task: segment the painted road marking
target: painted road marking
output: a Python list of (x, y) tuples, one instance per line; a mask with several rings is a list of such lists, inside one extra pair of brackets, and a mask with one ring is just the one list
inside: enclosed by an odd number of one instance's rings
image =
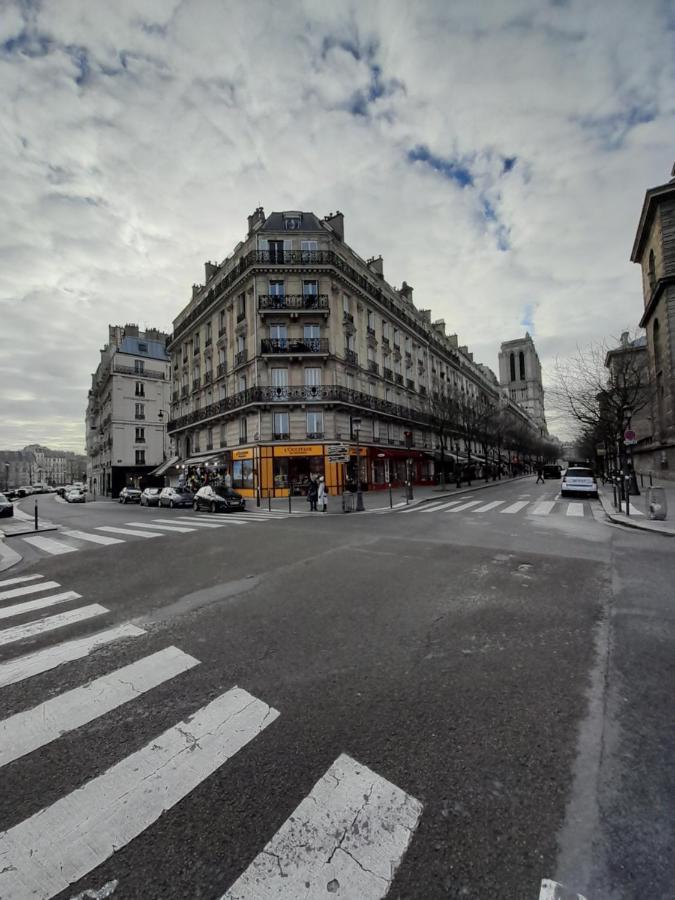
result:
[(11, 605), (0, 609), (0, 620), (19, 615), (73, 600), (81, 599), (81, 595), (73, 591), (68, 591)]
[(154, 533), (146, 532), (141, 532), (114, 526), (98, 526), (96, 530), (112, 533), (130, 535), (137, 537), (146, 538), (157, 537), (164, 536), (158, 532)]
[(124, 524), (134, 528), (153, 529), (163, 531), (182, 533), (194, 532), (195, 528), (173, 525), (163, 525), (157, 524), (155, 519), (152, 524), (137, 522), (128, 522)]
[(582, 517), (584, 514), (584, 508), (582, 503), (569, 503), (567, 507), (566, 516), (573, 516)]
[(500, 510), (500, 514), (512, 514), (516, 513), (528, 505), (529, 501), (518, 501), (505, 508)]
[(140, 834), (214, 772), (279, 716), (278, 712), (242, 689), (236, 687), (217, 698), (188, 719), (169, 729), (145, 746), (84, 785), (0, 835), (0, 896), (6, 900), (22, 900), (27, 896), (51, 897), (73, 884)]
[(469, 502), (448, 510), (449, 513), (454, 513), (462, 511), (470, 508), (482, 502), (481, 500), (473, 500)]
[(220, 900), (296, 900), (301, 897), (322, 897), (332, 893), (347, 898), (374, 900), (385, 896), (416, 829), (422, 810), (422, 804), (402, 790), (343, 753), (290, 816), (263, 850)]
[(3, 580), (4, 581), (0, 581), (0, 588), (11, 585), (38, 579), (45, 577), (41, 575), (26, 575)]
[(539, 502), (531, 511), (533, 515), (549, 515), (555, 505), (555, 501), (545, 501), (543, 502)]
[(111, 545), (125, 542), (121, 539), (75, 530), (64, 530), (62, 533), (70, 537), (85, 541), (91, 542), (102, 545)]
[(462, 502), (461, 500), (455, 500), (450, 502), (441, 504), (440, 506), (436, 505), (430, 508), (421, 509), (420, 511), (428, 513), (440, 511), (449, 508)]
[[(231, 517), (231, 514), (220, 514), (227, 516), (227, 518), (217, 520), (219, 524), (252, 524), (251, 520)], [(214, 515), (220, 515), (218, 514), (211, 514), (210, 516), (200, 515), (192, 517), (194, 520), (214, 523)], [(187, 521), (189, 517), (185, 517)]]
[(94, 680), (87, 684), (56, 696), (34, 708), (14, 715), (0, 722), (0, 768), (103, 715), (199, 664), (198, 660), (171, 646)]
[(49, 581), (38, 584), (28, 585), (17, 588), (13, 588), (0, 592), (0, 600), (10, 599), (60, 587), (60, 584), (54, 581)]
[(25, 542), (51, 555), (59, 555), (71, 552), (76, 552), (77, 548), (63, 542), (50, 538), (36, 536), (34, 537), (24, 537), (20, 539)]
[[(200, 528), (219, 528), (223, 527), (221, 523), (215, 522), (207, 522), (200, 520), (195, 520), (191, 520), (193, 528), (188, 530), (193, 530), (195, 527)], [(163, 519), (154, 519), (153, 522), (165, 524), (175, 524), (175, 520)], [(186, 521), (185, 516), (180, 521)]]
[(494, 509), (503, 504), (506, 501), (492, 501), (474, 510), (474, 512), (480, 513)]
[(568, 889), (563, 885), (557, 882), (545, 878), (541, 883), (539, 900), (587, 900), (584, 896)]
[(0, 631), (0, 646), (18, 641), (103, 614), (108, 612), (108, 609), (98, 604), (92, 604), (86, 606), (12, 627)]
[(55, 668), (64, 663), (85, 657), (98, 648), (113, 641), (129, 637), (136, 637), (146, 633), (144, 629), (130, 624), (124, 624), (84, 637), (69, 641), (0, 663), (0, 688), (13, 684)]

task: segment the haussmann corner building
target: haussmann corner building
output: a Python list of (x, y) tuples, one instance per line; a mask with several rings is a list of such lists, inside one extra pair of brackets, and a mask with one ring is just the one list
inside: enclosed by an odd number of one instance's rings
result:
[[(205, 284), (193, 286), (191, 299), (175, 320), (168, 344), (172, 370), (172, 405), (168, 429), (173, 455), (161, 472), (172, 481), (192, 471), (229, 473), (233, 486), (247, 496), (286, 496), (290, 490), (300, 493), (311, 477), (324, 475), (329, 488), (338, 491), (356, 476), (356, 441), (358, 429), (360, 479), (367, 490), (406, 480), (408, 470), (414, 483), (432, 483), (441, 457), (428, 411), (429, 399), (454, 390), (473, 397), (484, 391), (532, 425), (525, 411), (505, 397), (493, 375), (474, 362), (466, 347), (459, 347), (456, 335), (446, 335), (444, 321), (431, 321), (431, 312), (414, 307), (412, 286), (391, 287), (384, 278), (382, 257), (363, 260), (344, 241), (344, 216), (339, 212), (320, 219), (311, 212), (288, 211), (265, 214), (260, 207), (248, 218), (248, 235), (221, 264), (205, 263)], [(329, 460), (328, 450), (336, 445), (348, 445), (351, 461), (346, 468)], [(452, 465), (452, 452), (444, 457)]]

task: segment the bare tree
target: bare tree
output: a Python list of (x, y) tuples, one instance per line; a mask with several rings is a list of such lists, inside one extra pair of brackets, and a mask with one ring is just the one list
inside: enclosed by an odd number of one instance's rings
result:
[(459, 411), (457, 403), (453, 395), (445, 392), (438, 392), (430, 396), (427, 403), (427, 410), (430, 418), (430, 422), (435, 434), (438, 438), (441, 456), (440, 463), (440, 489), (445, 490), (445, 457), (448, 439), (459, 429)]

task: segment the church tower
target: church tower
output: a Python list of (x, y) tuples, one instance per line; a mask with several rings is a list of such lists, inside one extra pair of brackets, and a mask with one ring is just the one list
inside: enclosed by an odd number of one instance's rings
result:
[(529, 415), (543, 434), (548, 434), (544, 408), (544, 393), (539, 358), (531, 335), (527, 331), (525, 337), (502, 343), (499, 355), (499, 369), (500, 385), (508, 391), (510, 399), (519, 404)]

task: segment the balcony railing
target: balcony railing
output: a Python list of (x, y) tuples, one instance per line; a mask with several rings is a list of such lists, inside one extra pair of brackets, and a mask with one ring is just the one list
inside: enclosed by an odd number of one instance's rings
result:
[(320, 440), (324, 438), (324, 432), (322, 431), (320, 432), (307, 432), (306, 436), (307, 440)]
[(146, 443), (146, 441), (145, 437), (141, 437), (137, 436), (136, 435), (134, 443)]
[(218, 364), (216, 372), (216, 377), (219, 378), (225, 375), (226, 373), (226, 363), (223, 362)]
[(278, 441), (282, 440), (286, 441), (290, 440), (290, 433), (285, 432), (281, 433), (276, 431), (273, 435), (273, 440)]
[[(169, 431), (174, 431), (214, 417), (230, 413), (252, 404), (266, 404), (281, 400), (287, 403), (301, 404), (322, 402), (343, 404), (392, 416), (411, 422), (426, 424), (433, 424), (433, 418), (428, 411), (396, 403), (341, 386), (323, 385), (278, 388), (270, 385), (250, 388), (214, 402), (170, 421), (167, 426)], [(425, 393), (425, 388), (419, 387), (420, 394)]]
[(395, 374), (395, 382), (400, 385), (403, 385), (403, 378), (402, 374)]
[(374, 374), (379, 374), (379, 364), (372, 360), (368, 360), (368, 371)]
[(280, 338), (278, 339), (263, 339), (261, 342), (261, 352), (263, 355), (268, 354), (328, 354), (328, 338), (322, 338), (294, 339), (286, 338)]
[(116, 373), (133, 375), (139, 378), (147, 378), (163, 380), (167, 377), (163, 371), (151, 370), (145, 368), (140, 371), (134, 367), (115, 362), (113, 370)]
[(258, 300), (258, 307), (259, 311), (329, 311), (329, 299), (327, 295), (311, 294), (294, 294), (292, 295), (259, 295)]
[(393, 380), (393, 373), (391, 369), (384, 366), (383, 370), (383, 374), (384, 378), (389, 380)]
[(204, 383), (205, 385), (211, 383), (213, 379), (213, 375), (212, 371), (206, 371), (204, 374)]
[(348, 348), (345, 348), (345, 352), (344, 354), (346, 363), (353, 366), (358, 366), (358, 354), (354, 351)]
[(245, 349), (236, 353), (234, 361), (234, 366), (237, 367), (247, 362), (247, 350)]
[(135, 415), (135, 419), (138, 420), (145, 420), (145, 418), (146, 418), (144, 413), (136, 413)]
[(240, 445), (248, 443), (247, 442), (247, 438), (245, 435), (243, 436), (240, 435), (238, 441), (238, 442)]

